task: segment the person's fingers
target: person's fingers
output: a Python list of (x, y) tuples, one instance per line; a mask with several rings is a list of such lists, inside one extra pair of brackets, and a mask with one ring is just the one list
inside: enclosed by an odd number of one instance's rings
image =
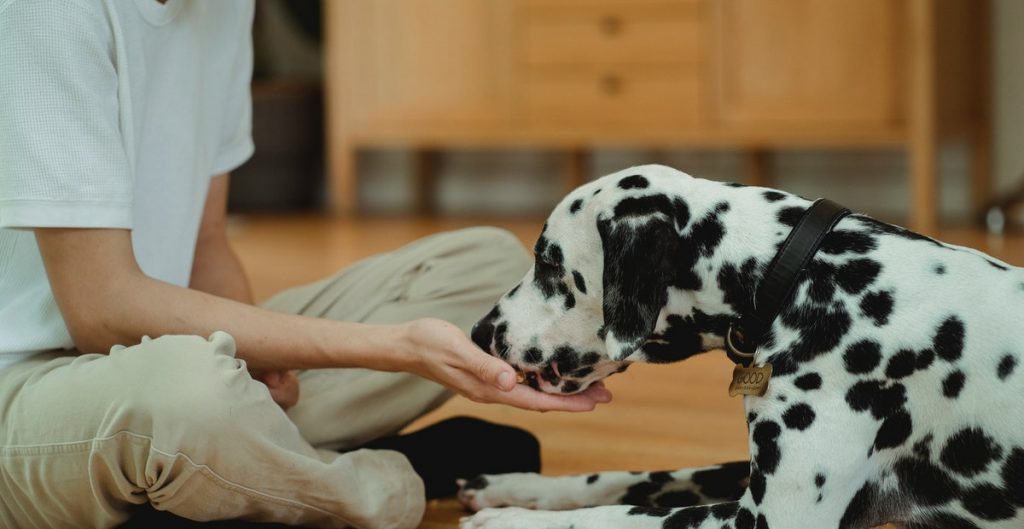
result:
[(543, 393), (523, 385), (516, 385), (511, 391), (496, 395), (495, 401), (521, 408), (539, 411), (556, 411), (577, 412), (590, 411), (594, 409), (597, 403), (595, 400), (584, 394), (580, 394), (568, 396)]
[(503, 391), (510, 391), (516, 386), (515, 371), (509, 364), (474, 348), (469, 354), (473, 357), (471, 361), (474, 367), (473, 372), (480, 380), (492, 385)]
[(606, 403), (611, 402), (613, 396), (611, 392), (604, 386), (603, 382), (598, 381), (590, 386), (584, 391), (581, 394), (589, 397), (599, 403)]

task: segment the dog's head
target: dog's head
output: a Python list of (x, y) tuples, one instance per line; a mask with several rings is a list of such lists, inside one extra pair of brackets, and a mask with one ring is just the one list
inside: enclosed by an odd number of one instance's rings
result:
[(722, 322), (693, 309), (693, 291), (700, 288), (700, 280), (693, 271), (697, 260), (719, 243), (724, 230), (717, 218), (722, 211), (721, 205), (698, 222), (692, 222), (690, 208), (679, 192), (693, 177), (664, 166), (642, 166), (607, 176), (574, 190), (552, 211), (535, 245), (535, 264), (520, 283), (511, 289), (473, 329), (472, 338), (478, 346), (517, 367), (529, 385), (550, 393), (575, 393), (637, 361), (664, 362), (678, 360), (709, 348), (703, 337)]

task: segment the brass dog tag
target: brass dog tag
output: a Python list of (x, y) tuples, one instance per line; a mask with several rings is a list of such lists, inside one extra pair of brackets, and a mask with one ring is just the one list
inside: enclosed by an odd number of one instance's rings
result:
[(729, 388), (729, 396), (743, 395), (762, 396), (766, 393), (773, 368), (772, 364), (768, 363), (761, 367), (743, 367), (737, 364), (734, 369), (732, 381)]

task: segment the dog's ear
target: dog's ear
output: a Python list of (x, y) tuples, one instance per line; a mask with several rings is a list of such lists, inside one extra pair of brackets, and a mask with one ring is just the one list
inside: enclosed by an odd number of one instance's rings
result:
[(603, 294), (604, 338), (609, 356), (614, 360), (621, 361), (639, 349), (655, 329), (660, 312), (667, 302), (667, 289), (674, 275), (674, 257), (681, 243), (673, 216), (662, 214), (640, 216), (616, 217), (598, 220), (598, 228), (603, 246), (604, 267), (603, 272)]

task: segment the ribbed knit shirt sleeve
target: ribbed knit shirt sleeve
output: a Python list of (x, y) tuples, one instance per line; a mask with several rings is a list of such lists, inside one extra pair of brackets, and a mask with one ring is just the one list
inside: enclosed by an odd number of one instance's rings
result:
[(4, 35), (0, 53), (0, 228), (67, 227), (132, 228), (133, 173), (126, 153), (119, 123), (118, 86), (111, 31), (101, 10), (92, 8), (101, 2), (65, 0), (0, 2), (0, 35)]

